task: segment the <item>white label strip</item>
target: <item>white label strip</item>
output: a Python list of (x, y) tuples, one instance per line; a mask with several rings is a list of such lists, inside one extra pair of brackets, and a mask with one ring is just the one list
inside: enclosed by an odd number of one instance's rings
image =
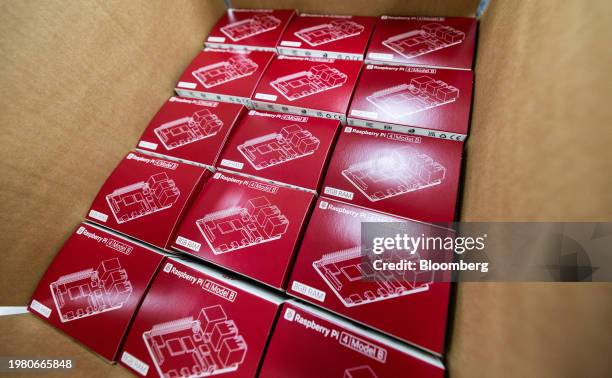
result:
[(236, 169), (242, 169), (244, 165), (244, 163), (238, 162), (232, 160), (226, 159), (222, 159), (220, 165)]
[(364, 56), (360, 54), (352, 54), (311, 50), (303, 49), (278, 47), (278, 51), (279, 55), (295, 56), (314, 57), (345, 60), (362, 61)]
[(324, 194), (326, 194), (337, 197), (345, 199), (352, 200), (354, 195), (354, 193), (327, 186), (327, 187), (324, 188)]
[(366, 111), (353, 109), (350, 114), (353, 116), (368, 118), (373, 119), (377, 119), (378, 117), (378, 113), (376, 112)]
[(181, 81), (176, 85), (180, 88), (193, 89), (195, 89), (197, 85), (198, 84), (190, 82), (186, 82)]
[(121, 361), (127, 366), (131, 368), (143, 376), (147, 375), (149, 369), (149, 365), (127, 352), (123, 352), (121, 357)]
[(393, 54), (375, 53), (369, 53), (368, 56), (368, 58), (374, 59), (387, 60), (393, 60)]
[(178, 236), (176, 240), (176, 244), (180, 245), (189, 249), (193, 251), (197, 252), (201, 249), (201, 244), (184, 237), (180, 236)]
[(90, 210), (89, 215), (92, 218), (98, 220), (102, 222), (106, 222), (108, 219), (108, 215), (97, 211), (95, 210)]
[(158, 146), (158, 144), (150, 142), (144, 141), (140, 141), (138, 144), (139, 147), (154, 150), (156, 150)]
[(225, 42), (225, 37), (209, 36), (207, 39), (208, 42), (222, 43)]
[(293, 281), (291, 288), (292, 290), (303, 295), (321, 302), (324, 302), (325, 300), (326, 293), (322, 291), (305, 284), (301, 283), (297, 281)]
[(30, 305), (30, 308), (38, 313), (42, 315), (46, 318), (50, 318), (49, 317), (52, 312), (52, 310), (48, 307), (34, 299), (33, 299)]
[(272, 101), (276, 101), (277, 97), (276, 95), (261, 93), (256, 93), (255, 96), (256, 99), (267, 100)]
[(295, 47), (299, 47), (301, 46), (301, 42), (295, 41), (281, 41), (280, 44), (282, 46)]

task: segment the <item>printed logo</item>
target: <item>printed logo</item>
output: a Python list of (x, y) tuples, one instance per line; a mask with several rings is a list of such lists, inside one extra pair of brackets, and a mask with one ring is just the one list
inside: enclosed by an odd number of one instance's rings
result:
[(83, 234), (84, 230), (85, 232), (85, 227), (81, 226), (76, 232), (76, 234), (80, 235)]
[(163, 271), (167, 273), (168, 273), (172, 270), (173, 264), (169, 263), (168, 263), (164, 266)]
[(347, 133), (351, 133), (352, 131), (352, 127), (346, 127), (344, 131)]
[(325, 210), (328, 208), (328, 202), (325, 201), (321, 201), (319, 205), (319, 208)]
[(287, 309), (284, 315), (284, 319), (288, 320), (289, 321), (293, 321), (296, 313), (295, 310), (291, 309), (292, 308), (287, 308)]

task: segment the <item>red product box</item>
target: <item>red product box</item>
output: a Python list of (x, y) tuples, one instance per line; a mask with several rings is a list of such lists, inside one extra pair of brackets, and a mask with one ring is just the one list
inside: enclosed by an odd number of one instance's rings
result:
[(242, 105), (175, 97), (171, 97), (162, 107), (150, 122), (137, 145), (140, 149), (196, 163), (212, 166), (216, 164), (222, 149), (234, 125), (246, 109)]
[(172, 247), (177, 250), (196, 256), (255, 279), (276, 288), (284, 288), (307, 215), (314, 198), (312, 193), (225, 172), (217, 172), (204, 186), (181, 225)]
[(290, 21), (297, 13), (293, 10), (263, 9), (240, 9), (230, 8), (218, 21), (209, 34), (205, 43), (207, 47), (240, 50), (254, 50), (276, 52), (276, 46), (280, 38)]
[(283, 305), (266, 354), (259, 377), (289, 377), (298, 378), (302, 377), (339, 378), (417, 377), (444, 378), (445, 368), (439, 359), (380, 334), (352, 324), (338, 317), (295, 301), (289, 301)]
[(473, 75), (471, 71), (450, 70), (429, 68), (392, 66), (366, 65), (359, 79), (348, 114), (348, 125), (367, 127), (451, 140), (462, 141), (467, 138), (471, 106)]
[(105, 182), (93, 202), (87, 216), (89, 220), (163, 249), (168, 248), (175, 231), (203, 181), (212, 173), (207, 169), (181, 162), (159, 158), (131, 151), (118, 165)]
[(432, 222), (451, 222), (455, 219), (462, 155), (462, 144), (457, 142), (364, 128), (345, 126), (339, 136), (323, 185), (322, 194), (346, 202), (379, 211), (421, 221)]
[(293, 19), (282, 36), (277, 48), (279, 54), (284, 55), (317, 57), (363, 61), (369, 40), (377, 20), (375, 17), (339, 15), (316, 15), (303, 13)]
[(220, 273), (202, 265), (170, 257), (157, 274), (132, 324), (120, 357), (120, 363), (139, 375), (149, 377), (203, 377), (222, 374), (229, 377), (254, 377), (270, 335), (282, 301), (280, 297), (248, 283)]
[[(384, 214), (320, 197), (316, 204), (300, 247), (287, 289), (288, 293), (415, 345), (441, 355), (444, 347), (451, 284), (435, 278), (433, 271), (407, 270), (382, 270), (377, 260), (369, 262), (363, 258), (361, 253), (362, 237), (362, 222), (401, 222), (403, 232), (415, 235), (451, 236), (449, 231), (438, 227)], [(403, 262), (401, 255), (381, 255), (384, 262)], [(422, 251), (405, 258), (420, 260)]]
[(234, 51), (206, 49), (198, 54), (182, 74), (175, 88), (176, 93), (180, 96), (209, 100), (242, 104), (251, 107), (251, 97), (263, 73), (275, 54), (271, 52), (255, 51)]
[(229, 170), (252, 176), (285, 183), (314, 191), (318, 190), (333, 147), (336, 135), (339, 129), (339, 121), (280, 113), (262, 112), (252, 110), (241, 119), (231, 136), (219, 162), (219, 166)]
[(440, 17), (403, 17), (381, 16), (374, 30), (366, 55), (366, 63), (397, 65), (409, 65), (435, 67), (443, 67), (468, 70), (472, 69), (476, 39), (477, 19), (465, 17), (448, 18)]
[(339, 120), (344, 124), (346, 121), (346, 114), (351, 97), (361, 69), (362, 63), (358, 61), (338, 60), (322, 58), (309, 58), (285, 56), (280, 56), (275, 58), (269, 66), (259, 83), (252, 98), (254, 108), (257, 109)]
[(114, 361), (118, 356), (119, 349), (138, 306), (156, 272), (165, 258), (164, 254), (112, 232), (87, 223), (81, 223), (66, 242), (46, 271), (33, 295), (28, 310), (42, 319), (71, 336), (109, 361)]

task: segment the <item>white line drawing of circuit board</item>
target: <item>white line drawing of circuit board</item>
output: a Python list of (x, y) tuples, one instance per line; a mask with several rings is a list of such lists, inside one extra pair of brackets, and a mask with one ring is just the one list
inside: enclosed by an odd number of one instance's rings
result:
[(244, 207), (234, 207), (208, 214), (195, 222), (207, 243), (215, 255), (221, 254), (280, 239), (287, 230), (289, 225), (289, 220), (283, 215), (278, 207), (274, 205), (264, 196), (249, 199)]
[(345, 370), (342, 378), (377, 378), (377, 376), (369, 365), (363, 365), (355, 367), (346, 369)]
[(293, 34), (311, 46), (317, 46), (340, 40), (358, 35), (364, 31), (365, 27), (362, 25), (353, 21), (345, 20), (334, 20), (329, 23), (318, 25), (312, 27), (301, 29)]
[(155, 134), (167, 150), (171, 150), (195, 142), (211, 137), (217, 134), (223, 126), (223, 122), (213, 113), (207, 109), (203, 109), (193, 113), (193, 115), (185, 117), (169, 122), (165, 123), (153, 130)]
[(459, 96), (459, 90), (455, 87), (448, 84), (440, 80), (436, 80), (428, 76), (420, 76), (410, 80), (408, 84), (405, 83), (372, 93), (366, 99), (385, 113), (394, 118), (398, 118), (454, 102)]
[(254, 169), (259, 170), (267, 168), (313, 154), (318, 149), (320, 142), (311, 132), (302, 128), (298, 125), (292, 124), (281, 129), (279, 133), (271, 133), (257, 138), (249, 139), (237, 147), (238, 150), (253, 167)]
[(126, 270), (122, 268), (119, 259), (113, 258), (101, 262), (96, 269), (90, 268), (62, 276), (50, 284), (50, 290), (61, 321), (63, 323), (119, 309), (127, 302), (133, 290), (132, 286), (128, 278)]
[(409, 148), (400, 148), (386, 155), (369, 160), (353, 164), (346, 169), (342, 171), (342, 175), (370, 201), (374, 202), (439, 185), (445, 179), (446, 168), (426, 154), (415, 151)]
[(204, 377), (236, 371), (244, 361), (248, 348), (234, 321), (228, 319), (221, 304), (202, 308), (197, 319), (188, 317), (155, 325), (149, 330), (143, 333), (143, 338), (149, 353), (160, 376), (169, 378), (180, 377)]
[(397, 35), (383, 41), (383, 45), (403, 56), (409, 59), (458, 44), (462, 43), (465, 39), (465, 33), (451, 27), (435, 23), (425, 25), (421, 28)]
[[(407, 270), (403, 271), (375, 270), (370, 263), (363, 258), (361, 247), (354, 247), (322, 255), (321, 259), (313, 262), (313, 267), (342, 303), (347, 307), (352, 307), (381, 301), (427, 291), (431, 282), (433, 282), (433, 272), (429, 271)], [(388, 262), (399, 262), (401, 258), (397, 255), (385, 254), (383, 261)], [(412, 255), (402, 256), (402, 258), (418, 262), (420, 254), (416, 253)]]
[(221, 28), (222, 33), (224, 34), (235, 42), (266, 32), (276, 29), (281, 23), (279, 19), (271, 15), (256, 15), (250, 18), (228, 24)]
[(249, 58), (243, 55), (235, 55), (227, 60), (201, 67), (191, 73), (205, 88), (210, 88), (251, 75), (258, 69), (258, 64)]
[(141, 181), (115, 190), (106, 196), (106, 200), (118, 224), (126, 222), (170, 208), (176, 202), (180, 195), (180, 191), (173, 180), (169, 178), (165, 171), (151, 176), (145, 181)]
[(342, 86), (347, 80), (347, 75), (341, 72), (337, 69), (324, 64), (311, 67), (308, 71), (303, 71), (278, 78), (270, 83), (272, 87), (284, 96), (287, 100), (292, 101), (318, 93)]

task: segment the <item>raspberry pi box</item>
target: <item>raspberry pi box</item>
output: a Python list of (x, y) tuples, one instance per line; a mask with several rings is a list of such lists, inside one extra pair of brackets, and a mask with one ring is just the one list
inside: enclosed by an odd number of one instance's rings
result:
[(371, 209), (425, 222), (452, 222), (455, 218), (462, 154), (462, 143), (452, 141), (350, 126), (344, 126), (341, 132), (328, 168), (321, 192), (325, 196)]
[(163, 249), (168, 248), (175, 231), (203, 181), (209, 176), (210, 170), (198, 166), (136, 152), (129, 152), (106, 180), (93, 202), (86, 219)]
[(181, 224), (172, 247), (178, 250), (212, 262), (231, 270), (250, 277), (276, 288), (284, 288), (314, 195), (305, 191), (225, 172), (218, 171), (204, 186)]
[(176, 97), (171, 97), (162, 107), (150, 122), (137, 145), (139, 149), (209, 166), (214, 166), (232, 129), (242, 113), (246, 110), (243, 105)]
[(153, 249), (91, 224), (81, 223), (65, 243), (54, 259), (41, 279), (34, 293), (28, 309), (32, 313), (71, 336), (109, 361), (114, 361), (117, 357), (121, 343), (127, 333), (128, 327), (148, 286), (165, 257), (162, 253)]
[(251, 105), (251, 97), (263, 73), (275, 54), (271, 52), (253, 51), (237, 51), (206, 49), (198, 54), (183, 73), (175, 87), (176, 93), (180, 96), (208, 100), (243, 104), (247, 107)]
[(120, 356), (120, 363), (139, 376), (156, 377), (177, 377), (181, 376), (200, 377), (215, 375), (231, 377), (251, 377), (255, 376), (282, 300), (277, 295), (199, 264), (175, 258), (168, 258), (156, 276), (133, 322)]
[(264, 9), (242, 9), (230, 8), (218, 21), (210, 32), (205, 43), (207, 47), (240, 50), (244, 49), (249, 50), (256, 50), (276, 52), (276, 46), (289, 22), (294, 17), (296, 12), (292, 10)]
[[(439, 272), (415, 270), (382, 270), (376, 261), (364, 259), (361, 252), (362, 240), (362, 222), (394, 222), (391, 226), (401, 224), (402, 232), (417, 236), (421, 235), (439, 237), (450, 236), (447, 229), (384, 214), (320, 197), (315, 206), (298, 253), (288, 286), (288, 293), (339, 314), (442, 356), (444, 350), (450, 291), (450, 283), (442, 281), (443, 276), (435, 277)], [(420, 249), (415, 255), (385, 253), (381, 255), (381, 262), (396, 262), (411, 259), (427, 258)]]
[(362, 66), (361, 62), (355, 61), (321, 58), (310, 58), (287, 56), (280, 56), (274, 59), (260, 81), (252, 97), (254, 109), (274, 111), (339, 120), (344, 124), (349, 103)]
[(471, 71), (465, 71), (414, 67), (366, 65), (359, 79), (348, 114), (348, 125), (375, 128), (456, 141), (463, 141), (467, 138), (471, 106), (473, 76)]
[(401, 376), (414, 377), (443, 378), (445, 371), (441, 361), (437, 358), (378, 333), (349, 323), (345, 320), (307, 305), (291, 301), (283, 305), (270, 342), (259, 376), (263, 378), (285, 377), (356, 378), (395, 377)]
[(331, 58), (363, 61), (369, 40), (377, 20), (375, 17), (340, 15), (320, 15), (303, 13), (293, 19), (283, 34), (277, 49), (280, 55), (286, 55)]
[(472, 69), (476, 36), (477, 22), (475, 18), (461, 17), (452, 18), (436, 17), (403, 17), (381, 16), (374, 30), (366, 55), (366, 63), (398, 65), (406, 65), (450, 68), (468, 70)]
[(251, 110), (239, 122), (226, 145), (218, 165), (225, 169), (253, 176), (297, 186), (303, 188), (317, 191), (322, 181), (324, 172), (332, 152), (334, 142), (340, 125), (338, 121), (311, 117)]

